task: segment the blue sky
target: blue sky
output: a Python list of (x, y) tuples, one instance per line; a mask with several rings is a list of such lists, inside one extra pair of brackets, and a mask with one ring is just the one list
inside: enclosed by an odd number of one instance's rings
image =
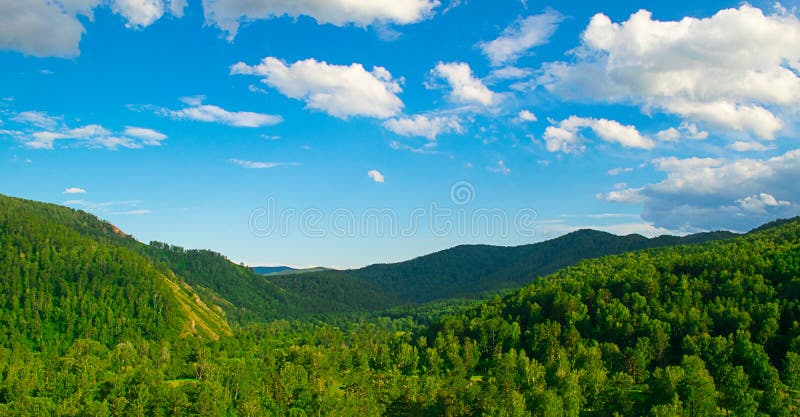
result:
[(650, 235), (720, 229), (745, 230), (774, 218), (800, 215), (800, 147), (797, 143), (797, 122), (800, 111), (800, 24), (795, 2), (584, 2), (385, 0), (362, 2), (347, 0), (170, 0), (0, 0), (0, 193), (89, 210), (144, 241), (160, 240), (192, 248), (211, 248), (247, 265), (353, 266), (402, 260), (466, 242), (512, 245), (538, 241), (584, 227)]

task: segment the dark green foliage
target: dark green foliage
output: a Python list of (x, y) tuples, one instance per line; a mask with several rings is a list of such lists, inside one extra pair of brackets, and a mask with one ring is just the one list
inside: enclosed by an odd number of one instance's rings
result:
[(112, 225), (100, 222), (83, 213), (63, 208), (4, 197), (0, 198), (0, 346), (10, 347), (20, 344), (38, 350), (54, 350), (58, 352), (79, 338), (91, 338), (109, 347), (121, 340), (159, 339), (179, 334), (186, 319), (167, 284), (165, 276), (146, 259), (123, 246), (102, 243), (90, 237), (115, 233)]
[[(171, 271), (203, 283), (205, 295), (234, 313), (238, 307), (227, 296), (246, 304), (241, 320), (260, 317), (251, 311), (261, 304), (235, 289), (257, 275), (211, 252), (182, 250), (161, 244), (139, 246), (99, 221), (75, 222), (83, 213), (48, 221), (50, 206), (0, 199), (3, 286), (0, 329), (8, 336), (0, 346), (0, 415), (7, 416), (527, 416), (800, 416), (800, 220), (781, 222), (734, 239), (627, 253), (588, 260), (539, 279), (503, 297), (495, 296), (476, 305), (454, 300), (417, 309), (411, 318), (394, 309), (390, 319), (375, 316), (319, 322), (278, 320), (242, 326), (217, 340), (180, 336), (182, 303), (168, 286)], [(334, 291), (328, 302), (337, 308), (358, 299), (376, 296), (374, 288), (335, 282), (336, 277), (296, 282), (315, 295)], [(263, 291), (272, 298), (271, 281), (249, 283), (248, 291)], [(281, 291), (289, 279), (306, 279), (303, 275), (280, 277)], [(328, 308), (311, 298), (309, 310)], [(99, 315), (101, 299), (111, 313)], [(276, 302), (268, 308), (290, 309)], [(81, 331), (67, 331), (68, 323)], [(354, 293), (334, 292), (343, 287)]]
[[(404, 262), (392, 264), (377, 264), (354, 270), (302, 274), (291, 279), (282, 279), (278, 285), (304, 295), (318, 297), (327, 293), (305, 292), (302, 288), (315, 287), (324, 290), (344, 291), (361, 286), (373, 292), (379, 291), (384, 294), (377, 298), (353, 298), (347, 311), (360, 311), (463, 297), (475, 298), (483, 294), (520, 287), (537, 277), (545, 275), (585, 259), (634, 250), (703, 242), (730, 238), (737, 235), (729, 232), (702, 233), (683, 237), (665, 236), (649, 239), (639, 235), (618, 236), (593, 230), (581, 230), (558, 238), (535, 244), (512, 247), (480, 245), (463, 245)], [(303, 280), (316, 281), (311, 285), (306, 285)], [(328, 311), (342, 311), (334, 307)], [(325, 280), (333, 281), (326, 285)], [(386, 302), (379, 305), (378, 300)]]
[(301, 299), (275, 285), (262, 275), (255, 272), (251, 269), (231, 262), (221, 254), (205, 250), (189, 250), (159, 242), (152, 242), (144, 251), (149, 258), (165, 265), (198, 291), (208, 303), (220, 305), (232, 321), (240, 323), (266, 320), (290, 316), (301, 316), (305, 312)]

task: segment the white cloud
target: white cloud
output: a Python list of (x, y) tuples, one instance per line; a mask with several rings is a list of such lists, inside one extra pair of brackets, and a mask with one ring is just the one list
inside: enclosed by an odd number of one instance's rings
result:
[(731, 149), (738, 152), (761, 151), (771, 150), (776, 148), (773, 146), (766, 146), (757, 142), (753, 142), (737, 141), (727, 147)]
[(13, 131), (5, 130), (0, 132), (2, 134), (8, 135), (21, 142), (23, 146), (33, 149), (53, 150), (57, 142), (66, 142), (71, 146), (89, 148), (102, 148), (113, 150), (121, 148), (138, 149), (147, 146), (157, 146), (168, 137), (152, 129), (128, 127), (121, 133), (114, 133), (100, 124), (89, 124), (73, 128), (60, 121), (64, 117), (53, 117), (44, 112), (29, 111), (16, 114), (11, 120), (22, 125), (22, 129)]
[(385, 178), (383, 174), (376, 170), (372, 170), (368, 171), (368, 177), (372, 179), (374, 182), (379, 183), (384, 183)]
[(40, 57), (74, 57), (80, 54), (79, 46), (82, 36), (86, 31), (79, 18), (93, 20), (94, 9), (108, 4), (114, 13), (119, 14), (127, 20), (127, 26), (131, 28), (142, 28), (148, 26), (163, 16), (167, 3), (172, 14), (178, 17), (182, 16), (185, 0), (100, 0), (9, 0), (0, 2), (0, 48), (19, 51), (25, 54)]
[(679, 130), (671, 126), (670, 128), (657, 132), (655, 136), (658, 140), (668, 142), (675, 142), (679, 140), (681, 136), (681, 134)]
[(704, 140), (708, 138), (709, 134), (708, 132), (699, 130), (696, 124), (683, 121), (679, 128), (685, 138), (693, 140)]
[(582, 138), (574, 132), (568, 130), (557, 126), (548, 126), (543, 134), (543, 138), (545, 141), (547, 151), (552, 152), (575, 153), (583, 152), (586, 149)]
[(414, 116), (404, 117), (387, 120), (382, 124), (385, 128), (399, 135), (406, 136), (416, 136), (428, 138), (430, 140), (435, 140), (438, 135), (450, 133), (462, 133), (463, 129), (457, 117), (451, 116), (436, 116), (416, 115)]
[(152, 129), (137, 127), (130, 126), (126, 126), (124, 131), (124, 135), (142, 140), (145, 144), (153, 146), (157, 146), (168, 137), (164, 134)]
[(520, 79), (528, 77), (533, 74), (533, 70), (525, 68), (521, 68), (513, 66), (505, 66), (507, 67), (497, 68), (492, 70), (488, 77), (486, 77), (484, 81), (490, 84), (498, 81)]
[(276, 89), (284, 95), (293, 99), (304, 100), (308, 108), (324, 111), (332, 116), (345, 119), (351, 116), (360, 116), (380, 118), (388, 118), (399, 114), (404, 106), (397, 94), (402, 91), (399, 81), (394, 79), (389, 71), (382, 67), (376, 66), (369, 73), (359, 62), (348, 65), (334, 65), (312, 59), (301, 60), (288, 65), (283, 61), (273, 57), (265, 57), (260, 64), (250, 66), (240, 61), (231, 67), (231, 74), (255, 75), (263, 77), (262, 82)]
[(51, 129), (57, 126), (59, 122), (58, 118), (51, 116), (47, 112), (33, 111), (23, 111), (11, 118), (11, 120), (21, 123), (47, 129)]
[(575, 51), (576, 61), (571, 63), (558, 62), (545, 65), (537, 82), (564, 98), (629, 103), (641, 106), (644, 111), (659, 110), (724, 130), (740, 131), (770, 140), (785, 126), (781, 113), (790, 113), (800, 100), (800, 21), (792, 14), (765, 15), (761, 10), (745, 4), (741, 8), (721, 10), (711, 17), (702, 19), (686, 17), (679, 21), (653, 21), (650, 11), (640, 10), (623, 23), (614, 23), (604, 14), (595, 15), (582, 36), (583, 45)]
[[(431, 76), (433, 80), (440, 79), (444, 79), (449, 85), (452, 90), (450, 94), (451, 100), (457, 103), (466, 104), (477, 104), (485, 106), (492, 105), (497, 99), (496, 94), (486, 87), (481, 80), (475, 78), (469, 65), (465, 63), (447, 63), (439, 62), (431, 72)], [(432, 88), (433, 84), (429, 82), (428, 87)]]
[(533, 113), (528, 110), (521, 110), (518, 114), (516, 120), (520, 122), (537, 122), (538, 120), (537, 116)]
[(112, 5), (112, 10), (116, 13), (124, 17), (128, 22), (127, 26), (133, 28), (138, 28), (147, 27), (157, 20), (161, 18), (164, 13), (164, 3), (160, 0), (115, 0)]
[(611, 192), (598, 197), (611, 201), (634, 203), (641, 203), (643, 207), (642, 218), (658, 227), (687, 231), (725, 228), (737, 230), (746, 230), (777, 217), (789, 217), (800, 214), (800, 206), (791, 200), (800, 194), (800, 148), (770, 159), (749, 159), (729, 160), (713, 158), (660, 158), (651, 162), (657, 170), (667, 174), (662, 181), (639, 188)]
[(100, 136), (107, 136), (111, 135), (111, 132), (102, 126), (96, 124), (92, 124), (72, 129), (65, 130), (64, 133), (65, 137), (67, 137), (83, 139)]
[(241, 23), (263, 19), (269, 19), (286, 15), (291, 17), (306, 16), (312, 17), (320, 24), (332, 24), (340, 27), (349, 24), (361, 27), (366, 27), (371, 25), (400, 24), (404, 25), (419, 22), (433, 15), (433, 11), (440, 3), (436, 0), (285, 0), (203, 0), (203, 4), (206, 21), (220, 28), (227, 33), (229, 41), (234, 39)]
[(87, 191), (83, 189), (76, 187), (70, 187), (65, 189), (62, 193), (63, 194), (85, 194)]
[(258, 86), (254, 84), (249, 84), (248, 86), (248, 90), (254, 93), (261, 94), (268, 94), (267, 90)]
[(618, 189), (614, 187), (617, 190), (609, 192), (605, 194), (599, 194), (598, 198), (604, 199), (608, 201), (624, 203), (639, 203), (645, 200), (640, 193), (642, 189), (638, 188)]
[(183, 16), (185, 8), (187, 5), (187, 0), (170, 0), (168, 1), (171, 14), (179, 18)]
[[(15, 0), (0, 2), (0, 48), (19, 51), (25, 54), (40, 57), (52, 56), (65, 57), (73, 57), (79, 55), (79, 42), (85, 29), (76, 17), (77, 10), (68, 11), (64, 10), (56, 3), (40, 0)], [(86, 15), (85, 10), (80, 13)]]
[(480, 42), (479, 46), (483, 52), (489, 59), (493, 66), (499, 66), (516, 60), (530, 49), (547, 43), (558, 27), (563, 18), (560, 13), (553, 10), (548, 10), (541, 14), (529, 16), (523, 19), (519, 19), (505, 29), (497, 39), (487, 42)]
[(708, 132), (702, 131), (697, 128), (696, 124), (692, 123), (682, 122), (679, 128), (670, 127), (670, 128), (657, 132), (655, 136), (659, 140), (665, 142), (676, 142), (683, 137), (684, 138), (694, 140), (703, 140), (707, 139), (709, 135)]
[(766, 213), (768, 207), (791, 206), (791, 203), (787, 201), (778, 201), (773, 195), (766, 193), (761, 193), (750, 196), (735, 201), (741, 206), (742, 209), (751, 212), (762, 213)]
[(615, 168), (608, 170), (607, 174), (611, 176), (616, 176), (622, 173), (626, 173), (634, 171), (633, 170), (633, 168), (627, 167), (617, 167), (619, 168)]
[(178, 110), (164, 109), (157, 109), (157, 113), (177, 119), (181, 119), (223, 124), (235, 127), (243, 127), (254, 128), (279, 124), (283, 120), (281, 116), (259, 113), (244, 111), (229, 111), (214, 105), (203, 104), (205, 96), (193, 96), (180, 99), (190, 107)]
[(420, 147), (416, 147), (401, 143), (397, 141), (390, 142), (390, 146), (393, 150), (404, 151), (408, 151), (412, 153), (430, 155), (436, 154), (440, 154), (441, 152), (435, 150), (437, 143), (433, 141), (427, 143)]
[(599, 138), (607, 142), (616, 143), (628, 148), (651, 149), (655, 146), (655, 141), (639, 133), (635, 126), (623, 125), (616, 121), (605, 119), (586, 118), (572, 116), (563, 120), (556, 125), (547, 127), (543, 136), (546, 142), (548, 152), (582, 152), (586, 147), (582, 145), (586, 138), (580, 135), (582, 130), (589, 129)]
[(229, 162), (247, 169), (268, 169), (280, 167), (296, 166), (300, 164), (297, 163), (275, 162), (269, 162), (253, 161), (237, 159), (229, 159)]
[(50, 150), (54, 149), (54, 144), (56, 140), (67, 138), (67, 136), (61, 133), (46, 131), (41, 131), (39, 132), (35, 132), (28, 136), (23, 134), (21, 137), (23, 141), (23, 145), (32, 149), (46, 149)]

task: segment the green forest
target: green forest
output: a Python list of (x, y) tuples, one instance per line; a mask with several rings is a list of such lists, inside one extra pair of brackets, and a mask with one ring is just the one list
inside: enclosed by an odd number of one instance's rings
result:
[(143, 244), (93, 215), (63, 207), (0, 196), (0, 416), (687, 416), (800, 416), (800, 218), (773, 222), (743, 235), (720, 233), (652, 239), (584, 231), (540, 244), (514, 248), (479, 246), (460, 247), (404, 263), (353, 270), (263, 276), (210, 251), (190, 250), (158, 242)]

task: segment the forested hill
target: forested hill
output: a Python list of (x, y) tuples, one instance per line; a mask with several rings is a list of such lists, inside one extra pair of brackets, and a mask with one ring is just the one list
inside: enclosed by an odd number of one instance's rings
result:
[(58, 350), (70, 345), (75, 339), (88, 338), (110, 346), (122, 340), (158, 340), (193, 334), (213, 338), (230, 333), (230, 329), (218, 310), (200, 301), (192, 289), (168, 269), (160, 266), (130, 248), (135, 242), (113, 226), (85, 213), (58, 206), (0, 196), (0, 295), (0, 331), (4, 345), (22, 344), (37, 348)]
[[(229, 304), (225, 310), (246, 317), (266, 314), (233, 304), (228, 298), (263, 305), (261, 295), (247, 291), (276, 291), (288, 298), (265, 302), (277, 308), (294, 305), (300, 296), (210, 251), (193, 251), (158, 243), (144, 246), (91, 215), (61, 207), (0, 196), (0, 416), (311, 416), (609, 416), (694, 417), (761, 416), (790, 417), (800, 415), (800, 219), (780, 220), (734, 238), (630, 252), (586, 260), (535, 280), (521, 288), (466, 309), (435, 312), (421, 320), (364, 315), (336, 322), (271, 320), (230, 329), (210, 299)], [(348, 297), (371, 299), (376, 305), (390, 303), (364, 281), (327, 279), (338, 289), (325, 299), (300, 297), (305, 312), (349, 303)], [(604, 233), (580, 232), (576, 236), (604, 238)], [(205, 284), (187, 285), (184, 276)], [(235, 286), (252, 281), (253, 285), (237, 291)], [(708, 235), (683, 239), (708, 240)]]
[[(303, 289), (309, 294), (334, 290), (345, 283), (351, 286), (361, 285), (380, 290), (393, 305), (408, 303), (420, 303), (457, 297), (469, 297), (488, 292), (519, 287), (530, 282), (537, 277), (545, 275), (585, 259), (637, 250), (725, 239), (738, 236), (730, 232), (702, 233), (683, 237), (665, 236), (649, 239), (640, 235), (619, 236), (594, 230), (580, 230), (557, 238), (539, 243), (513, 247), (481, 245), (463, 245), (403, 262), (391, 264), (377, 264), (354, 270), (308, 273), (295, 276), (271, 276), (270, 280), (287, 289)], [(358, 300), (353, 300), (352, 307), (359, 308)]]
[[(463, 382), (452, 382), (452, 394), (462, 404), (480, 404), (483, 397), (498, 396), (493, 409), (515, 410), (506, 415), (666, 416), (800, 416), (800, 218), (773, 222), (743, 236), (729, 240), (635, 252), (586, 261), (543, 278), (507, 296), (441, 319), (437, 324), (425, 330), (420, 340), (433, 340), (449, 358), (440, 357), (447, 372)], [(485, 380), (482, 390), (473, 390), (467, 381)], [(486, 409), (486, 404), (468, 407), (471, 412)], [(479, 351), (479, 360), (469, 353)]]
[[(8, 278), (0, 289), (9, 288), (9, 314), (4, 316), (8, 325), (19, 330), (30, 324), (28, 319), (16, 323), (17, 312), (41, 305), (45, 315), (33, 321), (58, 322), (57, 332), (46, 331), (42, 334), (70, 333), (66, 340), (80, 336), (95, 337), (94, 332), (81, 330), (90, 326), (99, 329), (106, 325), (116, 328), (113, 339), (128, 332), (156, 335), (182, 333), (174, 327), (195, 324), (192, 331), (213, 334), (229, 331), (228, 326), (286, 318), (307, 318), (332, 312), (351, 311), (353, 303), (361, 310), (377, 310), (390, 303), (383, 293), (367, 284), (333, 281), (335, 288), (322, 293), (305, 287), (283, 288), (251, 269), (234, 263), (224, 256), (213, 251), (188, 249), (160, 242), (141, 243), (111, 224), (83, 211), (0, 195), (2, 254), (0, 260)], [(73, 323), (84, 307), (95, 304), (103, 310), (104, 317), (90, 318), (95, 312), (90, 308), (77, 329)], [(126, 326), (114, 322), (116, 316), (137, 315), (136, 320), (125, 319)], [(146, 314), (163, 314), (166, 319), (160, 320)], [(138, 320), (146, 321), (145, 325), (137, 327)], [(86, 287), (92, 288), (94, 292), (84, 293)], [(175, 306), (190, 313), (180, 313)], [(115, 255), (97, 255), (107, 252)], [(116, 286), (125, 286), (125, 292)], [(163, 288), (171, 291), (162, 294)]]

